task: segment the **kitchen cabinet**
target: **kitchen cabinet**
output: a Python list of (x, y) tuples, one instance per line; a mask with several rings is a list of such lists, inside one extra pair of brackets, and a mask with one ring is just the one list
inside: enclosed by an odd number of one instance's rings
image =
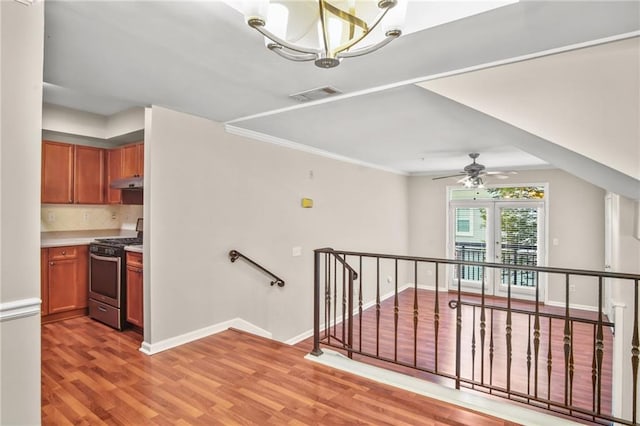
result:
[(126, 257), (126, 287), (127, 291), (126, 312), (126, 318), (127, 322), (138, 327), (143, 328), (143, 268), (142, 253), (132, 252), (127, 252)]
[(87, 314), (88, 300), (89, 254), (88, 245), (78, 245), (41, 249), (41, 286), (43, 303), (42, 304), (42, 322), (48, 322)]
[(122, 147), (122, 177), (139, 177), (144, 175), (144, 143), (137, 143), (135, 144), (129, 145)]
[(56, 204), (104, 204), (105, 198), (104, 149), (49, 141), (42, 141), (41, 202)]
[(47, 203), (69, 204), (73, 202), (74, 145), (48, 141), (43, 141), (42, 146), (42, 155), (41, 162), (42, 166), (41, 185), (41, 203)]
[(75, 145), (74, 178), (74, 202), (78, 204), (104, 204), (105, 200), (105, 175), (104, 171), (105, 159), (105, 154), (104, 149), (85, 146)]
[(110, 186), (114, 180), (122, 178), (122, 165), (123, 151), (122, 147), (117, 149), (111, 149), (107, 151), (106, 159), (107, 179), (107, 188), (106, 192), (107, 198), (107, 203), (112, 204), (122, 204), (122, 191), (119, 189), (111, 189)]

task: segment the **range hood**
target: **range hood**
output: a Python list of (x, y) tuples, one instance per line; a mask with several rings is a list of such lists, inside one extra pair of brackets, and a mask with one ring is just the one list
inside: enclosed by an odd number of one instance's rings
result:
[(128, 178), (116, 179), (111, 183), (110, 187), (114, 189), (143, 190), (143, 177), (130, 177)]

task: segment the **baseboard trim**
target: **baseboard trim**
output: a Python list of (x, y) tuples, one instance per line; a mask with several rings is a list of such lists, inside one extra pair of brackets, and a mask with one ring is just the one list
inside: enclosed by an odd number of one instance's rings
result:
[(235, 328), (250, 333), (271, 339), (273, 334), (247, 321), (240, 318), (236, 318), (231, 320), (226, 321), (206, 327), (153, 343), (143, 342), (138, 350), (147, 355), (153, 355), (166, 350), (209, 336), (222, 332), (230, 328)]
[[(570, 309), (576, 309), (588, 311), (593, 312), (598, 312), (598, 308), (594, 306), (570, 303), (569, 305)], [(552, 301), (548, 301), (544, 304), (548, 306), (549, 306), (565, 308), (566, 306), (564, 302)]]
[(0, 322), (8, 321), (21, 318), (37, 315), (39, 315), (41, 311), (41, 299), (37, 298), (27, 298), (8, 302), (0, 303)]

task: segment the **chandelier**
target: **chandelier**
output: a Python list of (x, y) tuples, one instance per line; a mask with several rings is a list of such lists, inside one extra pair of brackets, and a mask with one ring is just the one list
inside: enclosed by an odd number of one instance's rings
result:
[[(376, 51), (401, 35), (406, 12), (407, 0), (378, 0), (374, 1), (350, 0), (284, 0), (271, 2), (267, 0), (252, 0), (244, 2), (245, 19), (248, 25), (264, 35), (266, 48), (289, 60), (296, 61), (314, 61), (315, 65), (321, 68), (332, 68), (338, 66), (342, 59), (360, 56)], [(362, 47), (356, 47), (366, 36), (369, 40), (379, 38)], [(377, 31), (372, 35), (378, 26), (382, 27), (382, 34)]]

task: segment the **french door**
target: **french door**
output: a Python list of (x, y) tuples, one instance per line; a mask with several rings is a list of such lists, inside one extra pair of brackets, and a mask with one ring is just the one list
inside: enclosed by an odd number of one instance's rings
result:
[[(537, 201), (451, 201), (449, 214), (451, 226), (449, 230), (450, 254), (454, 259), (477, 262), (485, 262), (509, 265), (521, 265), (531, 266), (542, 265), (544, 260), (544, 203)], [(543, 288), (538, 281), (538, 276), (533, 272), (520, 269), (504, 268), (484, 268), (480, 266), (464, 265), (458, 267), (452, 266), (450, 276), (450, 288), (457, 289), (459, 281), (463, 291), (481, 292), (483, 282), (486, 295), (506, 296), (510, 290), (512, 297), (531, 299), (535, 298), (536, 287), (540, 289), (539, 298), (543, 300)]]

